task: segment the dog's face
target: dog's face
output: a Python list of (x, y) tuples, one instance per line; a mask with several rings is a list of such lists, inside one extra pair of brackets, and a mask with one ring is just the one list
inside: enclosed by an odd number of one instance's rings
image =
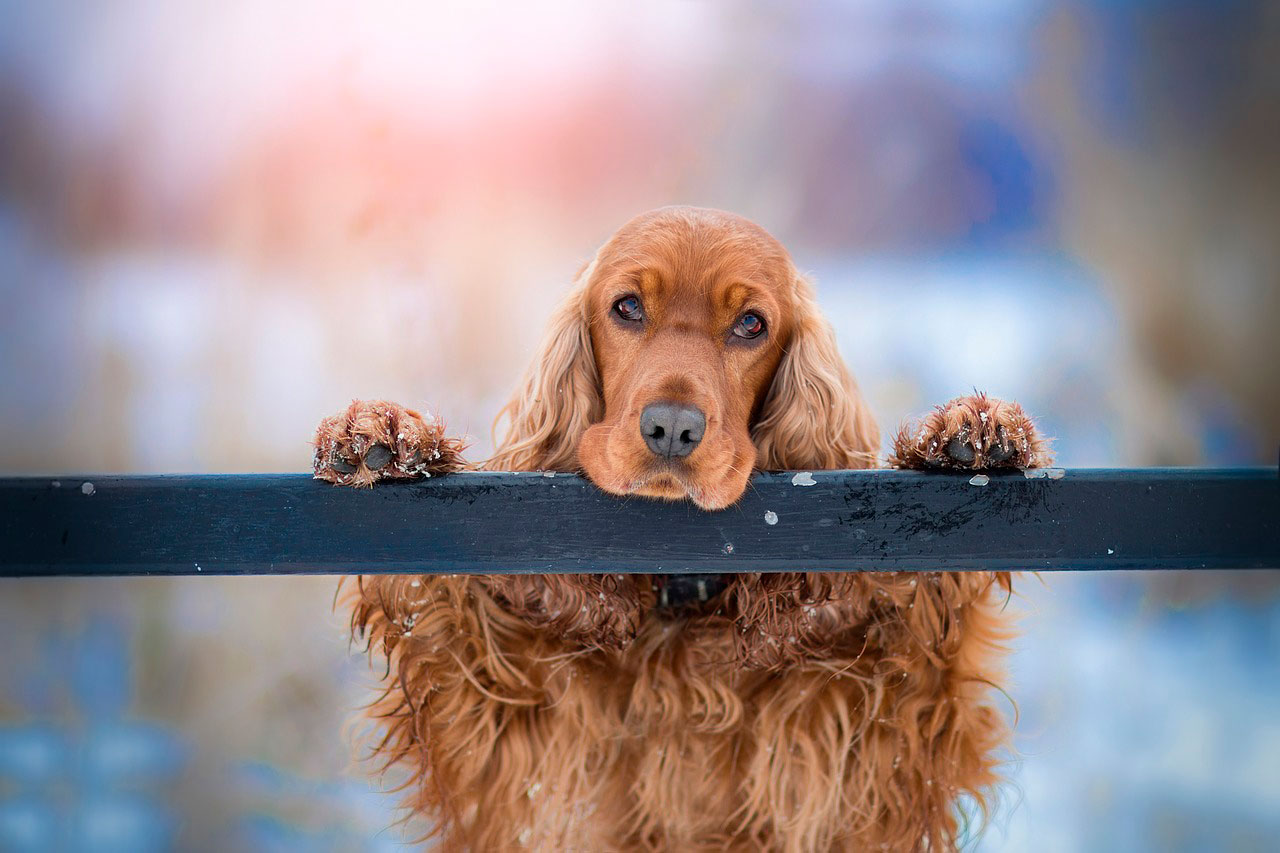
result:
[(750, 431), (771, 385), (794, 326), (796, 273), (784, 248), (763, 229), (738, 217), (711, 211), (692, 216), (662, 211), (638, 218), (622, 228), (598, 254), (585, 285), (590, 335), (603, 403), (603, 417), (584, 431), (576, 456), (587, 476), (606, 492), (691, 500), (707, 510), (727, 507), (742, 495), (758, 454)]
[(832, 330), (819, 313), (810, 285), (798, 274), (786, 250), (762, 228), (734, 214), (696, 208), (665, 208), (639, 216), (618, 230), (580, 274), (575, 288), (556, 314), (519, 390), (504, 411), (510, 418), (510, 431), (486, 467), (492, 470), (580, 471), (608, 493), (691, 500), (706, 510), (728, 507), (742, 495), (752, 470), (857, 468), (874, 464), (878, 433), (838, 352)]

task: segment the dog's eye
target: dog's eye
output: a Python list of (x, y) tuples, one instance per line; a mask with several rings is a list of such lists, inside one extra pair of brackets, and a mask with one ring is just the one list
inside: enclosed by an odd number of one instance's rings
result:
[(746, 339), (750, 339), (758, 337), (765, 330), (765, 324), (763, 318), (751, 313), (747, 313), (740, 318), (733, 329), (733, 334)]
[(640, 301), (635, 296), (626, 296), (616, 302), (614, 306), (614, 311), (625, 320), (637, 322), (643, 320), (644, 315)]

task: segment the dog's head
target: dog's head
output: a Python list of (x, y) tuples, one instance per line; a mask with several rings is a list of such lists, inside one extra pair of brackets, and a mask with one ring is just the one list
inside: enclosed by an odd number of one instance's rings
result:
[(614, 494), (691, 500), (707, 510), (728, 507), (742, 495), (752, 470), (857, 468), (873, 464), (878, 433), (836, 348), (833, 332), (817, 310), (810, 285), (798, 274), (785, 248), (759, 225), (726, 212), (693, 208), (665, 208), (638, 216), (618, 230), (579, 275), (572, 293), (556, 314), (525, 381), (505, 411), (511, 420), (509, 435), (487, 467), (510, 470), (582, 470), (599, 488)]

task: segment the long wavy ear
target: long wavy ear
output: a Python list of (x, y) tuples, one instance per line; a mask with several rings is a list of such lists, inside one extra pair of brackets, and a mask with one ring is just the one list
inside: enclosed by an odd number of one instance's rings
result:
[(757, 467), (767, 470), (870, 468), (878, 464), (879, 431), (838, 351), (833, 329), (820, 313), (810, 283), (797, 275), (795, 283), (796, 306), (793, 332), (751, 435), (758, 450)]
[(577, 471), (576, 448), (582, 433), (602, 416), (603, 404), (598, 373), (591, 344), (588, 319), (587, 284), (595, 268), (594, 260), (579, 273), (574, 288), (552, 317), (541, 344), (516, 392), (495, 420), (495, 429), (504, 416), (508, 418), (508, 428), (494, 455), (482, 467), (488, 470), (523, 471), (536, 470)]

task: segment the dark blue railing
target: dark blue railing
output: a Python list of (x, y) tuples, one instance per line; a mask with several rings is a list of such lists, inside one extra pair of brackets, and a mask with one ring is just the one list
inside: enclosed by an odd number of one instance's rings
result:
[(677, 572), (1027, 569), (1046, 570), (1280, 568), (1280, 478), (1275, 467), (1242, 469), (1059, 469), (974, 476), (893, 471), (825, 471), (757, 475), (741, 501), (723, 512), (703, 512), (690, 504), (613, 498), (574, 475), (471, 473), (365, 490), (337, 488), (299, 474), (26, 478), (0, 480), (0, 576), (82, 575), (433, 572)]

